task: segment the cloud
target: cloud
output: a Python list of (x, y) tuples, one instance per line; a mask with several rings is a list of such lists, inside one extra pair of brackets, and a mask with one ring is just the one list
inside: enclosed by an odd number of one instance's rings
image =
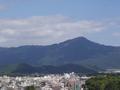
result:
[(16, 46), (32, 44), (45, 45), (61, 42), (65, 40), (79, 36), (83, 36), (87, 34), (98, 33), (104, 30), (110, 26), (112, 25), (109, 23), (101, 22), (90, 20), (75, 20), (71, 18), (59, 15), (55, 15), (57, 16), (35, 16), (27, 18), (19, 19), (0, 19), (0, 45), (3, 46)]

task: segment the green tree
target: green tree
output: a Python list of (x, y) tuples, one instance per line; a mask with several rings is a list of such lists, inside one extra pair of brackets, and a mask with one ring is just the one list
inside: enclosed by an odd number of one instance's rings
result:
[(102, 76), (97, 76), (86, 81), (86, 85), (88, 89), (89, 90), (120, 90), (120, 76), (114, 76), (110, 75), (106, 76), (104, 75)]

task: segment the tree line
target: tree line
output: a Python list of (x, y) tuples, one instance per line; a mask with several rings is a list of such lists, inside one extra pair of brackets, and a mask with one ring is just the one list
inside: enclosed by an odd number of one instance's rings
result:
[(120, 76), (106, 75), (98, 75), (100, 76), (96, 76), (86, 81), (86, 86), (88, 90), (120, 90)]

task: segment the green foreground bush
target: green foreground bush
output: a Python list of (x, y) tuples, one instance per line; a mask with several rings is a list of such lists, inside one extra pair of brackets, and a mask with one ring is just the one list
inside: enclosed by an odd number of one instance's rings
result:
[(111, 76), (107, 75), (109, 76), (97, 76), (86, 81), (86, 85), (88, 89), (89, 90), (120, 90), (120, 76)]

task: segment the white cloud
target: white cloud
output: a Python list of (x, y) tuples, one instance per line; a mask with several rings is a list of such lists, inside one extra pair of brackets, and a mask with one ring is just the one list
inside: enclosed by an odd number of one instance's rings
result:
[(35, 44), (44, 45), (51, 44), (63, 41), (67, 39), (85, 35), (85, 34), (96, 33), (106, 29), (107, 28), (111, 25), (108, 22), (107, 24), (103, 22), (99, 22), (90, 20), (74, 20), (68, 17), (60, 16), (61, 15), (58, 15), (54, 16), (36, 16), (28, 18), (20, 19), (0, 19), (0, 37), (1, 35), (0, 41), (1, 39), (0, 45), (3, 46), (15, 46), (27, 44)]

